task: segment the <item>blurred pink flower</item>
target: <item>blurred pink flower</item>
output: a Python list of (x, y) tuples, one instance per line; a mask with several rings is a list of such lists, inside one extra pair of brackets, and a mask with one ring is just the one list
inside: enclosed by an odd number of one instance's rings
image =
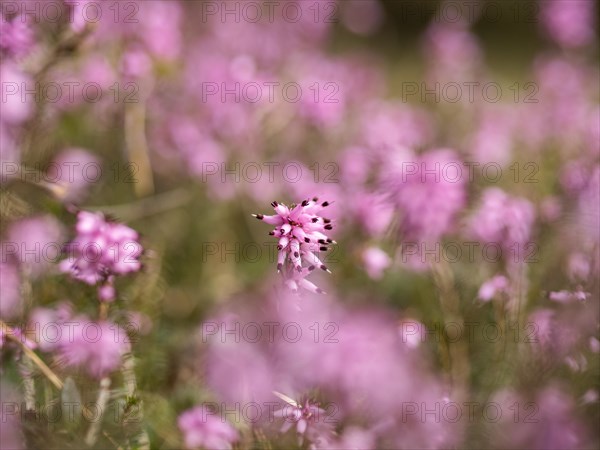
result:
[(541, 202), (539, 208), (540, 212), (540, 216), (544, 221), (549, 222), (553, 222), (557, 220), (560, 216), (562, 212), (562, 205), (559, 198), (556, 196), (546, 196)]
[[(23, 305), (21, 300), (20, 287), (21, 282), (19, 277), (18, 270), (16, 266), (6, 261), (2, 261), (0, 264), (0, 284), (2, 288), (0, 292), (0, 318), (5, 319), (3, 320), (17, 318), (21, 313), (23, 309)], [(3, 260), (5, 255), (2, 255)]]
[(270, 362), (255, 344), (244, 342), (237, 344), (221, 345), (215, 341), (208, 352), (206, 372), (207, 383), (227, 404), (233, 404), (237, 402), (266, 401), (270, 398), (274, 379), (273, 369)]
[(549, 299), (556, 302), (561, 303), (582, 302), (589, 298), (591, 294), (581, 291), (582, 290), (572, 292), (570, 291), (563, 290), (561, 291), (554, 291), (549, 293)]
[(568, 392), (558, 386), (551, 385), (538, 391), (530, 402), (516, 396), (503, 399), (497, 395), (492, 398), (501, 407), (502, 411), (513, 411), (509, 408), (517, 402), (523, 413), (530, 420), (524, 420), (522, 416), (516, 421), (514, 414), (504, 414), (496, 424), (490, 424), (495, 441), (499, 448), (546, 450), (558, 450), (588, 448), (588, 434), (583, 424), (577, 416), (575, 401)]
[(411, 349), (417, 349), (422, 343), (426, 342), (428, 329), (424, 324), (414, 319), (404, 319), (400, 321), (399, 332), (402, 343), (404, 343)]
[(415, 148), (425, 145), (430, 138), (433, 131), (433, 124), (430, 116), (425, 110), (403, 104), (399, 102), (395, 103), (391, 102), (374, 101), (362, 108), (362, 133), (361, 137), (369, 148), (384, 159), (393, 151), (403, 147)]
[(557, 309), (553, 310), (546, 308), (534, 310), (528, 317), (530, 332), (527, 340), (531, 345), (531, 356), (536, 360), (555, 365), (566, 363), (571, 366), (580, 364), (580, 350), (588, 341), (590, 336), (595, 335), (597, 328), (596, 319), (583, 306), (581, 302), (574, 302), (571, 298), (566, 302), (556, 302)]
[(81, 33), (85, 28), (87, 24), (85, 10), (88, 4), (93, 3), (92, 0), (64, 0), (64, 3), (71, 9), (70, 13), (70, 17), (72, 17), (72, 20), (70, 20), (70, 25), (73, 30), (77, 33)]
[(362, 255), (363, 263), (369, 276), (373, 279), (377, 280), (382, 278), (384, 270), (388, 268), (391, 263), (391, 259), (384, 251), (377, 247), (369, 247), (363, 251)]
[(482, 61), (483, 53), (475, 34), (471, 33), (466, 23), (451, 23), (435, 20), (429, 26), (425, 33), (422, 45), (424, 55), (428, 63), (428, 74), (427, 79), (431, 82), (461, 82), (465, 80), (475, 80)]
[(509, 249), (517, 244), (522, 251), (530, 238), (531, 233), (535, 218), (535, 211), (533, 206), (526, 198), (512, 197), (499, 188), (493, 187), (485, 190), (482, 195), (479, 207), (468, 221), (468, 231), (470, 235), (486, 243), (496, 243), (502, 246), (502, 250)]
[[(76, 279), (91, 285), (100, 283), (111, 286), (115, 275), (124, 275), (141, 270), (141, 263), (139, 259), (143, 251), (137, 232), (123, 224), (106, 220), (105, 216), (99, 212), (80, 211), (77, 216), (76, 236), (68, 245), (68, 257), (60, 263), (60, 267), (63, 272), (68, 273)], [(100, 291), (101, 300), (112, 301), (114, 293), (109, 287)]]
[(136, 49), (129, 49), (123, 54), (121, 64), (121, 72), (127, 80), (135, 80), (147, 77), (152, 74), (153, 66), (152, 60), (146, 52), (140, 49), (134, 48)]
[(401, 216), (401, 229), (406, 240), (416, 239), (426, 241), (437, 240), (453, 229), (457, 214), (465, 207), (466, 195), (465, 177), (462, 171), (462, 164), (454, 151), (447, 149), (437, 149), (429, 151), (412, 161), (401, 160), (397, 165), (389, 168), (386, 183), (386, 187)]
[[(138, 14), (136, 14), (137, 26), (133, 28), (125, 28), (128, 30), (134, 29), (140, 40), (146, 45), (151, 54), (163, 59), (170, 60), (174, 60), (179, 56), (182, 49), (182, 30), (181, 25), (183, 13), (182, 6), (179, 2), (169, 2), (152, 1), (148, 2), (138, 2), (139, 8)], [(166, 16), (170, 20), (163, 20)]]
[(567, 271), (570, 279), (575, 282), (578, 281), (583, 281), (587, 280), (591, 272), (591, 264), (590, 257), (582, 253), (578, 252), (574, 252), (569, 255), (568, 262), (568, 269)]
[(24, 95), (25, 91), (29, 92), (35, 89), (34, 83), (32, 77), (25, 73), (13, 62), (7, 61), (0, 64), (0, 78), (2, 101), (2, 113), (0, 118), (0, 122), (12, 125), (19, 125), (29, 119), (33, 112), (34, 106), (33, 101), (37, 98), (32, 95)]
[[(572, 159), (581, 147), (590, 147), (589, 138), (593, 136), (597, 121), (597, 106), (591, 99), (598, 95), (598, 88), (594, 82), (598, 77), (597, 71), (573, 58), (542, 55), (535, 59), (534, 68), (536, 93), (529, 95), (527, 102), (517, 106), (517, 110), (521, 110), (522, 117), (515, 125), (526, 144), (534, 149), (544, 150), (543, 144), (547, 142), (556, 142), (560, 144), (560, 152)], [(528, 93), (532, 87), (527, 87)]]
[(18, 15), (9, 20), (4, 15), (2, 11), (0, 14), (0, 51), (4, 57), (21, 57), (27, 55), (31, 50), (35, 43), (35, 36), (30, 24), (27, 19), (27, 15)]
[(361, 185), (365, 183), (368, 177), (370, 168), (371, 168), (373, 156), (367, 148), (356, 146), (351, 146), (343, 150), (340, 162), (340, 174), (344, 182), (350, 185)]
[(470, 138), (470, 151), (473, 156), (475, 161), (483, 164), (494, 163), (504, 167), (511, 161), (515, 128), (514, 110), (509, 107), (502, 107), (494, 104), (490, 106), (486, 104), (478, 119), (479, 122)]
[(480, 288), (478, 294), (479, 299), (485, 302), (489, 301), (501, 293), (506, 292), (509, 287), (509, 283), (507, 278), (502, 275), (496, 275), (491, 279), (483, 283)]
[(595, 31), (596, 19), (595, 2), (584, 0), (540, 0), (539, 3), (541, 11), (540, 16), (540, 22), (544, 30), (555, 42), (564, 47), (579, 47), (591, 44), (594, 40), (596, 35)]
[(43, 308), (39, 307), (32, 310), (29, 317), (27, 330), (34, 330), (34, 338), (40, 349), (45, 352), (50, 352), (55, 350), (61, 345), (61, 340), (70, 335), (69, 327), (66, 323), (73, 317), (72, 305), (67, 302), (61, 302), (53, 308)]
[(64, 230), (62, 224), (51, 215), (27, 217), (12, 223), (9, 227), (5, 244), (16, 257), (20, 267), (26, 275), (37, 277), (49, 270), (53, 264), (59, 261), (64, 243)]
[(372, 193), (363, 191), (353, 192), (350, 188), (343, 191), (351, 201), (349, 202), (347, 213), (351, 218), (363, 228), (365, 232), (374, 237), (380, 236), (386, 232), (392, 221), (394, 216), (394, 207), (384, 193)]
[(589, 177), (589, 171), (590, 169), (585, 161), (581, 160), (572, 160), (567, 162), (561, 170), (560, 175), (560, 182), (563, 188), (571, 195), (576, 195), (585, 187), (587, 178)]
[(63, 334), (57, 349), (58, 358), (67, 366), (83, 368), (89, 376), (98, 379), (105, 377), (120, 366), (123, 355), (130, 351), (130, 346), (126, 332), (116, 324), (109, 322), (93, 322), (83, 316), (75, 316), (69, 323), (75, 323), (73, 333)]
[(594, 403), (598, 402), (599, 396), (598, 391), (594, 389), (589, 389), (583, 395), (581, 400), (583, 404), (587, 404)]
[(200, 406), (186, 411), (179, 416), (178, 421), (179, 428), (183, 434), (186, 448), (190, 450), (204, 448), (208, 450), (228, 450), (232, 448), (232, 444), (239, 439), (237, 431), (228, 423), (223, 419), (214, 416), (212, 412), (205, 406)]

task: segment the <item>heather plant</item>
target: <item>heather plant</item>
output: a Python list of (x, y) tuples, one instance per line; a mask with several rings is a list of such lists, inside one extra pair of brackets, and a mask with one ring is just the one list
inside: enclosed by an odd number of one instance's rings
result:
[(592, 449), (598, 447), (600, 344), (600, 127), (597, 4), (589, 0), (474, 1), (292, 0), (281, 2), (195, 1), (4, 1), (0, 2), (0, 415), (0, 449), (448, 449)]

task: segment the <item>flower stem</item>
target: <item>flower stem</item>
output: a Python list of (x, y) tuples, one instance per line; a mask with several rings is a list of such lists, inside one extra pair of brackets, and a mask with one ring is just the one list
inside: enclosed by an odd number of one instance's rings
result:
[(26, 408), (29, 411), (35, 410), (35, 384), (34, 380), (32, 376), (33, 367), (32, 362), (30, 358), (24, 355), (20, 364), (20, 373), (23, 379), (24, 389), (24, 396)]
[[(137, 395), (137, 382), (135, 374), (135, 361), (132, 353), (129, 353), (124, 356), (121, 372), (122, 370), (123, 380), (125, 387), (126, 394), (128, 399), (133, 398)], [(135, 437), (136, 444), (136, 448), (140, 450), (147, 450), (150, 448), (148, 436), (144, 428), (141, 425), (138, 433)], [(137, 410), (135, 416), (130, 418), (132, 423), (140, 423), (143, 418), (143, 404), (140, 399), (136, 399)]]
[(62, 390), (63, 386), (63, 383), (57, 375), (42, 361), (38, 355), (16, 336), (12, 328), (0, 319), (0, 327), (8, 338), (19, 345), (25, 354), (55, 386), (57, 389)]
[[(454, 285), (454, 277), (452, 271), (447, 262), (443, 261), (431, 265), (434, 280), (439, 292), (440, 304), (445, 324), (451, 324), (464, 330), (464, 321), (460, 312), (460, 300)], [(455, 398), (466, 398), (470, 369), (467, 345), (463, 339), (448, 342), (448, 355), (450, 366), (450, 375), (452, 387), (452, 393)]]
[(99, 319), (100, 321), (104, 321), (107, 319), (109, 307), (109, 304), (105, 302), (101, 302), (99, 306)]
[(110, 388), (111, 381), (109, 377), (105, 377), (100, 382), (100, 388), (96, 403), (99, 412), (97, 418), (92, 422), (88, 430), (85, 440), (86, 444), (91, 447), (96, 443), (101, 426), (104, 411), (108, 402), (110, 395), (109, 386)]

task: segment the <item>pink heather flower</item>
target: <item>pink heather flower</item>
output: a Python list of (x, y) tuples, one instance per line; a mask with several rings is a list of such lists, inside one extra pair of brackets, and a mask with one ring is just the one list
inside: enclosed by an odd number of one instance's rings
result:
[(125, 78), (132, 80), (141, 79), (151, 75), (153, 67), (153, 63), (151, 58), (146, 52), (136, 48), (128, 50), (123, 56), (121, 63), (121, 71)]
[(9, 336), (17, 339), (28, 348), (33, 349), (37, 349), (37, 344), (26, 336), (22, 329), (18, 327), (14, 327), (11, 331), (7, 331), (4, 327), (0, 327), (0, 349), (2, 349), (5, 344), (16, 348), (18, 345), (13, 340), (9, 340)]
[[(21, 70), (14, 62), (3, 62), (0, 66), (0, 77), (2, 100), (2, 113), (0, 119), (0, 123), (6, 123), (12, 125), (19, 125), (28, 120), (33, 112), (33, 96), (27, 96), (27, 98), (20, 98), (24, 87), (30, 91), (34, 87), (32, 78)], [(17, 92), (12, 93), (9, 87), (19, 86)]]
[[(535, 405), (535, 420), (516, 420), (512, 414), (503, 414), (497, 423), (491, 424), (493, 432), (491, 436), (498, 448), (526, 449), (539, 450), (556, 450), (590, 448), (589, 436), (584, 423), (579, 418), (575, 401), (569, 393), (560, 386), (552, 384), (536, 392), (530, 404)], [(504, 413), (517, 399), (520, 406), (527, 404), (519, 398), (503, 401), (495, 396), (491, 399), (496, 402)], [(528, 397), (532, 397), (530, 391)]]
[[(343, 61), (337, 61), (330, 56), (326, 58), (316, 54), (311, 54), (311, 56), (300, 59), (299, 64), (293, 70), (301, 86), (311, 86), (316, 84), (324, 89), (323, 97), (307, 96), (302, 96), (297, 103), (299, 116), (308, 122), (326, 129), (338, 126), (344, 118), (349, 102), (348, 93), (353, 92), (347, 76), (351, 68), (345, 66)], [(327, 98), (328, 94), (333, 93), (335, 89), (332, 99)], [(331, 80), (337, 80), (332, 84)]]
[(98, 297), (100, 301), (107, 302), (111, 302), (115, 300), (116, 296), (116, 291), (114, 287), (114, 277), (110, 275), (107, 279), (105, 284), (101, 285), (98, 289)]
[[(139, 40), (143, 42), (152, 55), (167, 60), (173, 60), (179, 56), (182, 46), (182, 22), (183, 12), (182, 5), (177, 2), (139, 2), (139, 25), (134, 28), (138, 36)], [(164, 20), (166, 16), (169, 17), (169, 21)]]
[(597, 321), (589, 312), (588, 308), (581, 308), (582, 304), (559, 303), (556, 310), (544, 309), (534, 310), (528, 317), (528, 322), (534, 327), (527, 341), (531, 342), (532, 356), (541, 361), (556, 365), (566, 363), (575, 370), (580, 370), (585, 367), (586, 361), (580, 357), (580, 351), (588, 344), (589, 338), (597, 333)]
[(573, 356), (569, 356), (565, 357), (564, 362), (573, 372), (583, 372), (587, 369), (588, 365), (587, 359), (584, 355), (580, 353), (580, 354)]
[(224, 450), (232, 448), (232, 443), (238, 440), (239, 437), (237, 432), (231, 425), (220, 418), (214, 417), (208, 407), (204, 406), (200, 406), (184, 412), (178, 417), (178, 424), (179, 428), (184, 435), (184, 441), (187, 449), (195, 449), (204, 448), (208, 450)]
[(426, 153), (412, 161), (397, 161), (389, 171), (387, 183), (391, 194), (391, 199), (396, 205), (402, 216), (402, 229), (407, 239), (436, 240), (452, 229), (456, 215), (465, 206), (466, 198), (465, 182), (466, 178), (462, 172), (462, 163), (458, 160), (454, 151), (447, 149), (437, 149)]
[(36, 343), (43, 352), (52, 352), (60, 346), (62, 338), (70, 335), (69, 326), (65, 324), (73, 317), (72, 308), (71, 304), (67, 302), (62, 302), (52, 309), (48, 308), (35, 308), (30, 315), (27, 330), (34, 330)]
[(74, 31), (78, 33), (82, 32), (85, 28), (87, 24), (86, 17), (84, 13), (84, 9), (92, 0), (64, 0), (66, 5), (72, 9), (70, 13), (73, 20), (71, 20), (71, 27)]
[(492, 163), (496, 163), (503, 167), (507, 166), (511, 159), (513, 143), (513, 138), (515, 126), (514, 110), (508, 107), (504, 107), (495, 105), (491, 106), (487, 106), (481, 111), (478, 125), (474, 132), (470, 138), (470, 152), (476, 161), (482, 164)]
[(522, 251), (530, 236), (535, 217), (535, 210), (532, 204), (524, 198), (512, 197), (502, 190), (494, 187), (486, 189), (483, 193), (479, 209), (471, 216), (468, 226), (471, 234), (476, 238), (485, 242), (492, 242), (500, 244), (503, 249), (509, 249), (516, 244), (520, 246), (520, 250)]
[(384, 195), (380, 193), (376, 194), (362, 191), (349, 193), (348, 197), (353, 199), (352, 203), (345, 212), (351, 216), (354, 221), (361, 225), (365, 232), (372, 236), (381, 236), (388, 228), (394, 216), (395, 211), (393, 206)]
[(562, 212), (562, 206), (558, 197), (554, 196), (546, 196), (541, 202), (539, 207), (540, 211), (540, 215), (543, 220), (547, 222), (553, 222), (557, 220), (560, 216)]
[(540, 18), (541, 24), (546, 32), (555, 42), (564, 47), (580, 47), (592, 43), (595, 38), (595, 2), (584, 0), (544, 0), (539, 2), (541, 10)]
[(559, 291), (549, 292), (549, 299), (556, 302), (561, 303), (583, 302), (589, 298), (590, 294), (580, 290), (572, 292), (570, 291), (563, 290)]
[(463, 23), (450, 23), (434, 21), (428, 28), (425, 33), (422, 47), (426, 58), (429, 62), (428, 75), (429, 81), (445, 81), (468, 80), (474, 79), (481, 63), (483, 52), (475, 35), (471, 33), (467, 25)]
[(3, 56), (18, 57), (25, 56), (31, 50), (34, 45), (34, 34), (25, 16), (15, 16), (12, 20), (8, 21), (4, 15), (0, 12), (0, 50)]
[(271, 216), (267, 216), (260, 214), (252, 214), (258, 219), (275, 226), (275, 230), (268, 234), (279, 238), (277, 271), (283, 272), (285, 285), (292, 291), (296, 291), (301, 287), (312, 292), (323, 293), (323, 291), (304, 278), (317, 267), (331, 273), (315, 253), (329, 250), (329, 245), (336, 242), (326, 236), (326, 232), (333, 229), (333, 225), (330, 220), (319, 215), (321, 211), (329, 205), (328, 201), (320, 202), (316, 197), (310, 200), (304, 200), (301, 204), (288, 206), (272, 201), (276, 214)]
[(305, 436), (311, 442), (317, 441), (328, 434), (331, 429), (326, 422), (326, 411), (320, 407), (317, 403), (308, 399), (297, 402), (285, 396), (277, 394), (288, 403), (281, 409), (274, 411), (274, 417), (279, 418), (283, 418), (284, 422), (281, 428), (281, 433), (285, 433), (294, 426), (301, 446)]
[[(222, 329), (225, 328), (230, 330), (236, 328), (236, 322), (229, 324), (222, 324), (213, 336), (209, 337), (205, 364), (198, 369), (205, 374), (206, 383), (221, 399), (229, 404), (233, 404), (237, 402), (271, 401), (271, 390), (276, 377), (273, 368), (273, 363), (256, 344), (247, 342), (235, 343), (233, 338), (226, 336), (222, 339)], [(212, 324), (204, 327), (202, 337), (204, 338), (212, 330)]]
[(583, 281), (587, 280), (590, 275), (591, 271), (591, 262), (589, 257), (580, 252), (576, 252), (569, 255), (567, 272), (571, 281)]
[(60, 257), (63, 244), (63, 227), (53, 216), (47, 215), (42, 216), (35, 216), (26, 218), (13, 223), (9, 227), (5, 244), (17, 257), (20, 267), (26, 275), (37, 277), (48, 271), (53, 263), (57, 262)]
[(588, 389), (584, 394), (581, 399), (582, 404), (587, 404), (594, 403), (598, 402), (599, 398), (599, 394), (597, 390), (593, 389)]
[[(70, 273), (74, 278), (91, 285), (100, 284), (111, 286), (115, 275), (124, 275), (139, 271), (141, 267), (140, 257), (143, 249), (138, 241), (139, 237), (137, 232), (123, 224), (107, 221), (102, 213), (80, 211), (77, 216), (76, 237), (69, 245), (69, 257), (61, 262), (61, 270), (66, 273)], [(102, 287), (99, 293), (102, 301), (112, 301), (115, 292), (108, 288)]]
[(567, 162), (561, 170), (560, 177), (560, 182), (564, 190), (571, 195), (575, 195), (581, 192), (586, 185), (589, 174), (589, 168), (588, 164), (581, 160), (577, 160), (573, 161)]
[(27, 347), (31, 349), (36, 349), (38, 346), (36, 342), (30, 339), (27, 335), (27, 330), (24, 331), (24, 330), (19, 327), (15, 327), (12, 329), (12, 333), (17, 339), (18, 337), (19, 341)]
[(7, 262), (0, 262), (0, 284), (2, 287), (0, 291), (0, 318), (5, 319), (11, 319), (19, 316), (22, 310), (22, 306), (20, 292), (20, 280), (17, 267)]
[(363, 263), (370, 278), (377, 280), (382, 278), (384, 270), (390, 266), (391, 260), (389, 256), (382, 250), (376, 247), (369, 247), (363, 251), (362, 255)]
[(418, 321), (413, 319), (405, 319), (400, 322), (399, 331), (400, 338), (402, 342), (411, 349), (414, 349), (420, 346), (420, 344), (426, 342), (427, 336), (427, 329), (425, 325)]
[(82, 316), (74, 317), (70, 323), (75, 323), (72, 333), (62, 333), (57, 351), (61, 362), (68, 366), (74, 366), (83, 368), (89, 376), (98, 379), (105, 377), (120, 366), (122, 356), (131, 350), (126, 331), (114, 324), (106, 321), (100, 322), (93, 322)]
[(482, 284), (479, 290), (478, 294), (478, 298), (483, 301), (487, 302), (494, 298), (500, 293), (506, 292), (509, 286), (508, 280), (505, 276), (501, 275), (497, 275)]
[(373, 102), (364, 107), (361, 119), (362, 125), (362, 133), (367, 146), (374, 151), (386, 156), (392, 151), (402, 147), (419, 147), (425, 145), (432, 134), (433, 126), (430, 116), (423, 110), (403, 104), (390, 102)]
[[(595, 106), (591, 100), (597, 96), (597, 89), (593, 89), (598, 74), (587, 66), (564, 57), (554, 57), (540, 56), (534, 62), (535, 81), (539, 87), (539, 93), (540, 103), (523, 105), (521, 118), (518, 122), (518, 131), (522, 136), (523, 140), (537, 150), (542, 150), (543, 143), (552, 142), (560, 143), (560, 152), (570, 159), (583, 147), (588, 147), (590, 132), (593, 136), (598, 117), (594, 112)], [(532, 121), (526, 120), (532, 116)]]

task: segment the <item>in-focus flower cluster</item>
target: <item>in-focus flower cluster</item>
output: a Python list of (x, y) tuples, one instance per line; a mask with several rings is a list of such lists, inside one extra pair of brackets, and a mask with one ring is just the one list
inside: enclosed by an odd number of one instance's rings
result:
[(318, 198), (314, 197), (297, 205), (293, 204), (289, 207), (274, 201), (272, 205), (276, 213), (275, 215), (254, 214), (253, 216), (275, 227), (269, 234), (279, 238), (277, 271), (283, 274), (285, 285), (291, 290), (295, 292), (301, 287), (311, 292), (324, 293), (322, 289), (305, 279), (307, 275), (317, 268), (331, 273), (317, 254), (328, 250), (330, 244), (336, 243), (324, 233), (334, 228), (331, 219), (320, 216), (321, 211), (329, 205), (328, 201), (320, 202)]
[(77, 235), (70, 245), (69, 257), (61, 262), (61, 270), (72, 275), (76, 279), (91, 285), (100, 284), (99, 297), (101, 301), (112, 301), (115, 297), (113, 284), (115, 275), (124, 275), (139, 271), (141, 267), (140, 257), (143, 249), (138, 241), (139, 237), (136, 231), (123, 224), (108, 221), (102, 213), (79, 211), (76, 226)]

